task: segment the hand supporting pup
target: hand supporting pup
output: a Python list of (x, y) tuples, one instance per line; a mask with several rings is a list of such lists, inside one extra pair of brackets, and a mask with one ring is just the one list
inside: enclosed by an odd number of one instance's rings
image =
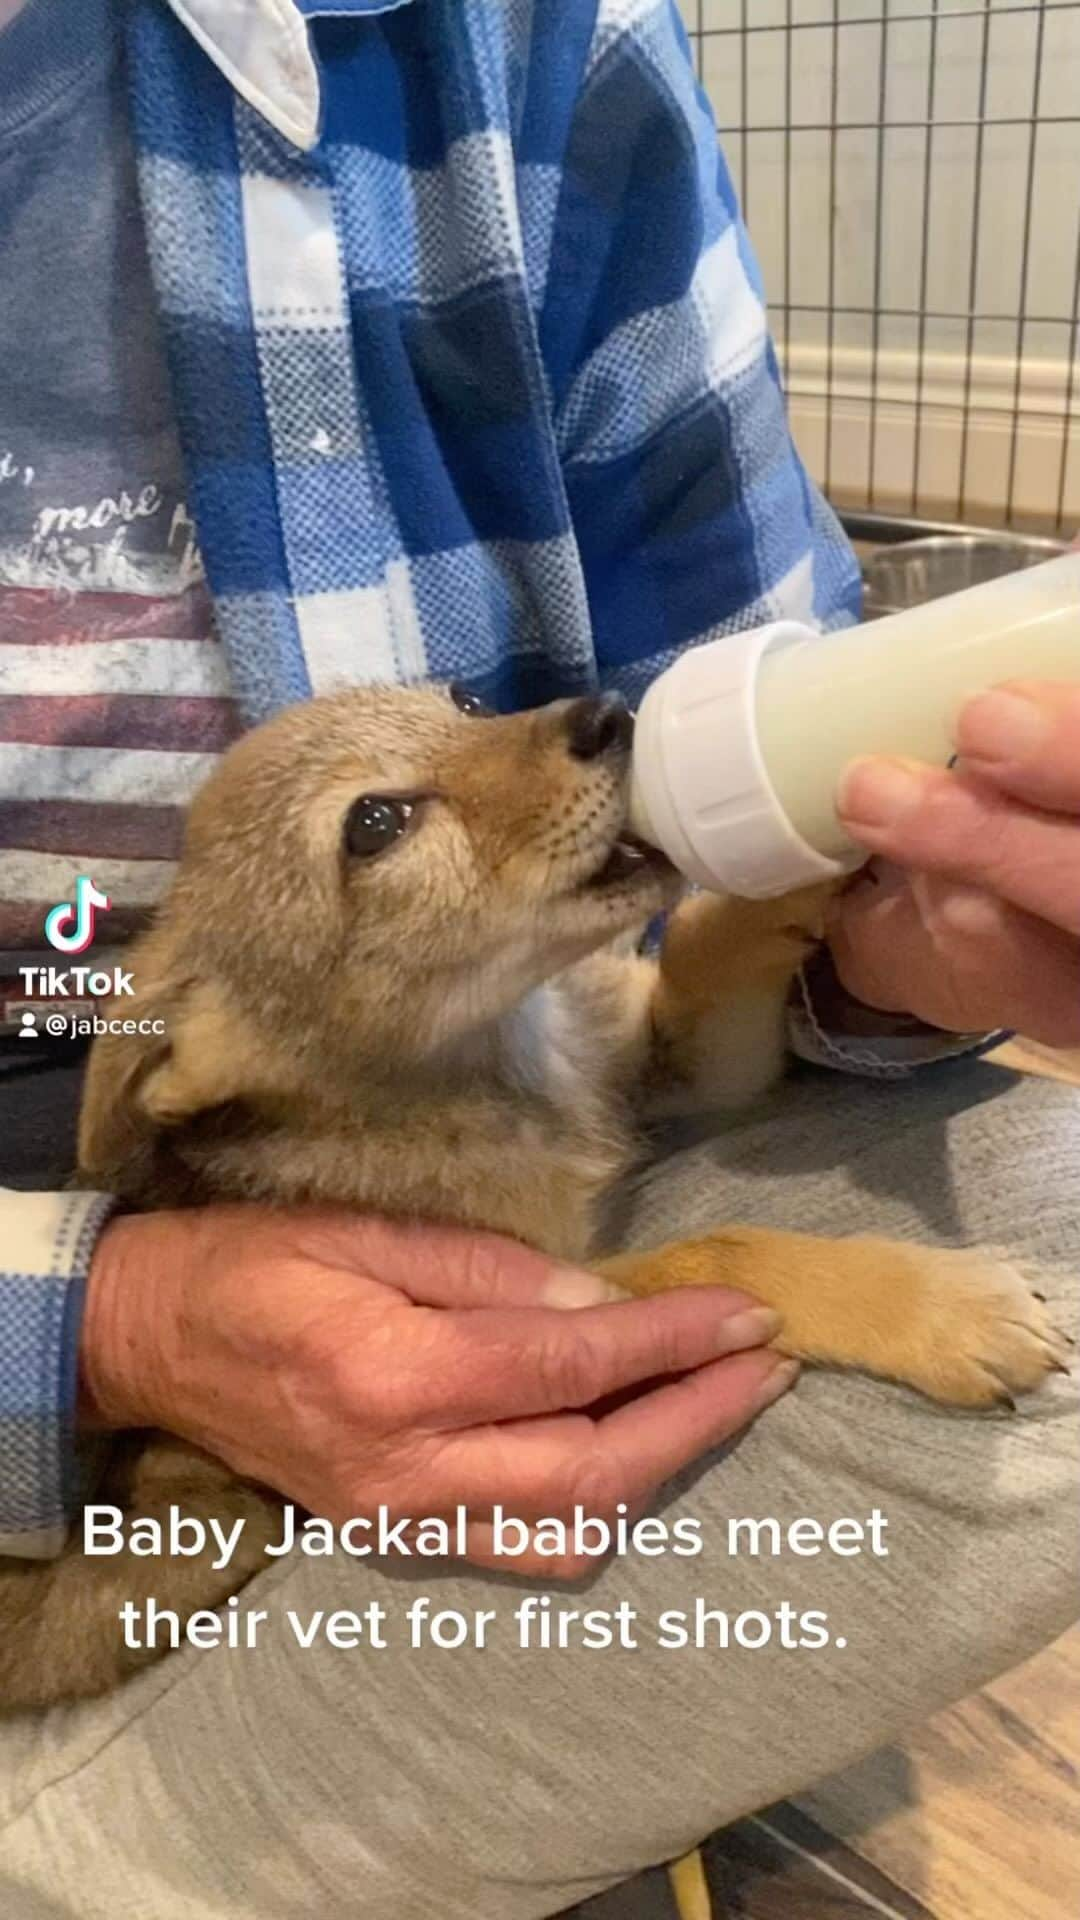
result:
[(847, 771), (837, 807), (850, 835), (882, 858), (831, 909), (827, 938), (846, 989), (869, 1006), (915, 1015), (933, 1026), (962, 1032), (1012, 1028), (1053, 1047), (1080, 1047), (1080, 686), (1015, 681), (979, 696), (963, 707), (954, 733), (960, 764), (951, 772), (886, 758), (858, 761)]
[[(159, 1427), (195, 1443), (242, 1475), (335, 1522), (385, 1506), (392, 1513), (448, 1514), (460, 1505), (568, 1519), (577, 1504), (598, 1518), (614, 1518), (620, 1501), (634, 1508), (681, 1467), (738, 1431), (790, 1384), (796, 1369), (762, 1345), (778, 1330), (778, 1317), (737, 1292), (713, 1287), (631, 1302), (600, 1277), (558, 1264), (514, 1241), (458, 1229), (401, 1225), (342, 1213), (215, 1206), (115, 1220), (101, 1236), (90, 1277), (81, 1353), (84, 1412), (89, 1423), (111, 1427)], [(514, 1570), (574, 1578), (595, 1564), (587, 1555), (560, 1561), (525, 1553), (514, 1558)], [(498, 1565), (490, 1524), (470, 1525), (468, 1558), (478, 1565)]]

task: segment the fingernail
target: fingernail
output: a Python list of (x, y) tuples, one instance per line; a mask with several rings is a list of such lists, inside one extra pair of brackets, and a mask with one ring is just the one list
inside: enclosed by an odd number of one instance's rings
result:
[(760, 1383), (752, 1405), (754, 1412), (761, 1411), (776, 1401), (794, 1384), (801, 1370), (799, 1361), (790, 1359), (780, 1359), (773, 1367)]
[(959, 714), (955, 735), (956, 746), (964, 756), (989, 761), (1024, 761), (1035, 757), (1044, 747), (1053, 729), (1053, 721), (1035, 702), (1016, 692), (995, 690), (968, 701)]
[(901, 760), (882, 758), (865, 758), (854, 761), (843, 773), (837, 792), (837, 810), (841, 818), (856, 826), (879, 828), (891, 826), (917, 806), (922, 798), (923, 788), (921, 773)]
[(756, 1307), (741, 1310), (724, 1318), (720, 1324), (721, 1337), (725, 1348), (731, 1351), (765, 1345), (779, 1333), (782, 1325), (782, 1317), (769, 1308)]
[(610, 1281), (583, 1270), (567, 1266), (555, 1266), (541, 1290), (540, 1304), (549, 1307), (572, 1310), (623, 1300), (628, 1297), (625, 1291)]

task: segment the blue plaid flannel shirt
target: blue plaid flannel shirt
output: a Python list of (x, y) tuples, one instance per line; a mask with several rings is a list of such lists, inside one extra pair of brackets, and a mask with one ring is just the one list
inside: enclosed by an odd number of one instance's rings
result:
[[(757, 269), (673, 0), (168, 0), (130, 0), (126, 17), (132, 112), (146, 225), (201, 546), (235, 689), (248, 722), (344, 680), (461, 676), (504, 707), (610, 685), (633, 697), (690, 642), (790, 615), (829, 627), (858, 617), (858, 569), (833, 515), (808, 480), (789, 436)], [(0, 1195), (5, 1273), (0, 1274), (0, 1550), (46, 1555), (59, 1548), (72, 1495), (71, 1430), (81, 1279), (107, 1201), (93, 1195)]]

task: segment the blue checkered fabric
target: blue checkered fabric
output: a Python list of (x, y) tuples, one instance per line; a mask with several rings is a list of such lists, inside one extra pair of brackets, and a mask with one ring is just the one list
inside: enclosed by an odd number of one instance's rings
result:
[(129, 60), (147, 220), (201, 542), (234, 680), (250, 720), (335, 681), (450, 674), (470, 679), (501, 707), (608, 685), (634, 696), (687, 643), (785, 615), (836, 625), (858, 616), (859, 575), (843, 533), (803, 471), (788, 431), (758, 273), (676, 8), (667, 0), (343, 0), (303, 1), (321, 104), (319, 136), (306, 151), (267, 121), (160, 0), (134, 0)]
[[(603, 686), (634, 696), (688, 643), (788, 615), (832, 626), (858, 617), (859, 573), (838, 524), (806, 476), (789, 436), (757, 269), (672, 0), (294, 0), (126, 0), (127, 64), (147, 235), (200, 541), (236, 695), (248, 722), (337, 683), (433, 676), (466, 678), (504, 708)], [(100, 1208), (70, 1196), (34, 1196), (54, 1208), (24, 1260), (0, 1275), (0, 1551), (55, 1552), (61, 1538), (80, 1285)], [(0, 1194), (16, 1231), (29, 1197)]]
[(79, 1493), (73, 1430), (76, 1393), (76, 1351), (86, 1274), (96, 1237), (113, 1204), (106, 1196), (87, 1193), (32, 1193), (0, 1191), (0, 1237), (6, 1270), (0, 1276), (0, 1553), (44, 1558), (61, 1550), (72, 1503)]

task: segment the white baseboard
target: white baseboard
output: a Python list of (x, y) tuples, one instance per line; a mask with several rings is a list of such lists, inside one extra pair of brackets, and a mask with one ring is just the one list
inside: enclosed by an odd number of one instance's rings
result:
[[(967, 379), (963, 356), (937, 352), (924, 355), (921, 380), (914, 351), (881, 350), (875, 364), (869, 348), (835, 347), (830, 382), (827, 349), (820, 343), (791, 343), (786, 376), (792, 429), (812, 475), (824, 485), (829, 445), (828, 491), (837, 504), (866, 506), (871, 497), (876, 508), (935, 518), (957, 518), (964, 466), (963, 519), (998, 524), (1007, 514), (1015, 400), (1015, 361), (1007, 356), (976, 355)], [(1020, 388), (1011, 520), (1016, 524), (1051, 528), (1058, 511), (1063, 449), (1067, 447), (1064, 518), (1067, 529), (1080, 526), (1080, 376), (1074, 381), (1071, 425), (1068, 418), (1070, 364), (1065, 358), (1026, 361)], [(873, 489), (870, 485), (871, 419), (873, 424)], [(831, 445), (825, 430), (831, 413)]]

